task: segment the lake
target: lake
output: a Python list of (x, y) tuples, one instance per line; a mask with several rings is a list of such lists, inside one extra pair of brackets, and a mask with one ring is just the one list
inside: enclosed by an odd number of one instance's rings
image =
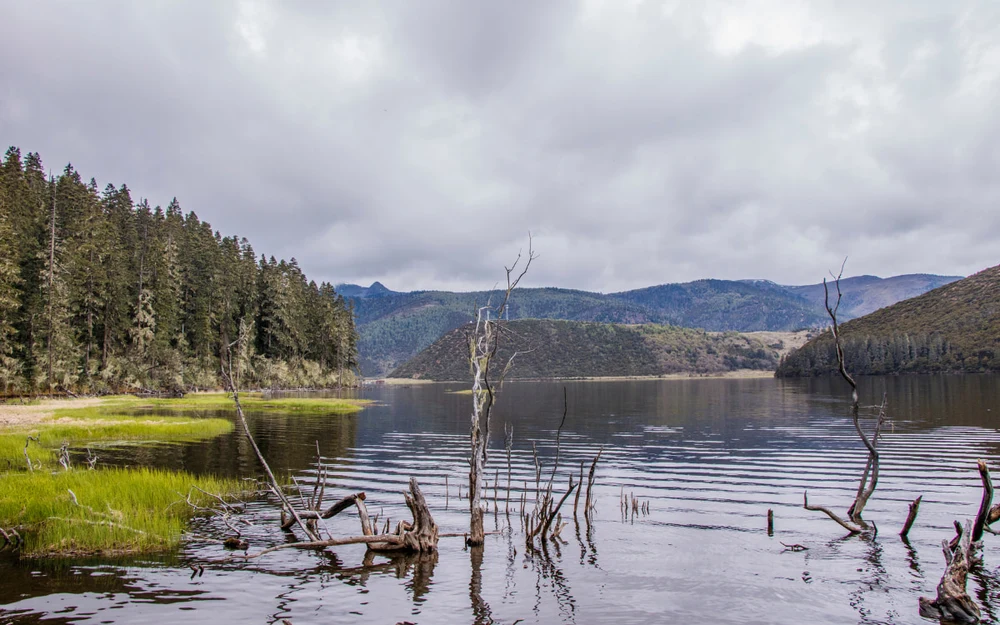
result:
[[(225, 556), (218, 540), (226, 531), (218, 520), (197, 520), (181, 552), (143, 559), (0, 562), (0, 623), (281, 623), (572, 623), (928, 623), (917, 614), (918, 596), (933, 596), (945, 564), (939, 543), (953, 535), (952, 521), (975, 517), (981, 495), (976, 458), (1000, 470), (1000, 375), (862, 378), (862, 404), (876, 404), (886, 392), (891, 425), (884, 430), (881, 481), (864, 514), (880, 529), (875, 539), (848, 535), (823, 514), (802, 509), (802, 493), (842, 514), (852, 501), (867, 455), (851, 424), (848, 386), (840, 380), (711, 379), (596, 382), (513, 382), (504, 387), (493, 425), (488, 489), (487, 539), (484, 549), (467, 550), (461, 538), (442, 538), (437, 557), (405, 558), (367, 557), (363, 545), (318, 552), (280, 551), (247, 563), (211, 564), (198, 576), (188, 565)], [(461, 384), (369, 387), (355, 393), (378, 402), (352, 417), (250, 416), (257, 441), (274, 469), (290, 472), (304, 485), (316, 481), (316, 441), (328, 471), (327, 502), (363, 489), (370, 512), (395, 521), (409, 516), (401, 497), (409, 475), (418, 477), (441, 533), (468, 530), (467, 466), (470, 395), (453, 393)], [(573, 524), (571, 498), (563, 510), (569, 524), (544, 553), (526, 550), (517, 512), (525, 485), (534, 497), (533, 442), (546, 480), (555, 458), (556, 431), (563, 412), (563, 388), (568, 396), (568, 415), (562, 431), (557, 490), (564, 493), (569, 475), (603, 449), (596, 473), (596, 509), (592, 526)], [(176, 467), (199, 473), (247, 476), (261, 473), (247, 442), (236, 433), (199, 444), (103, 449), (101, 461)], [(1000, 611), (1000, 537), (985, 536), (985, 566), (969, 577), (969, 591), (991, 623)], [(249, 506), (246, 532), (254, 551), (283, 541), (274, 505), (259, 500)], [(920, 494), (924, 502), (907, 544), (897, 537), (911, 501)], [(512, 425), (510, 532), (507, 518), (504, 422)], [(354, 510), (329, 521), (335, 535), (360, 534)], [(623, 493), (648, 505), (649, 513), (623, 517), (619, 501)], [(767, 509), (774, 509), (774, 537), (766, 534)], [(781, 543), (808, 547), (793, 552)]]

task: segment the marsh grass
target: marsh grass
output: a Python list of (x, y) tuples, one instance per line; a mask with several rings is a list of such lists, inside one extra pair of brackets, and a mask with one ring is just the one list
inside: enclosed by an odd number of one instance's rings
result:
[[(230, 395), (226, 393), (198, 393), (186, 395), (182, 398), (144, 398), (125, 396), (117, 396), (110, 398), (101, 405), (96, 407), (63, 409), (56, 412), (56, 416), (76, 417), (81, 416), (87, 417), (111, 414), (116, 412), (150, 410), (175, 412), (180, 411), (192, 412), (199, 411), (221, 411), (235, 413), (235, 407)], [(345, 415), (357, 413), (370, 404), (372, 400), (307, 397), (264, 398), (260, 393), (240, 393), (241, 404), (249, 412), (287, 413), (318, 416), (329, 415)]]
[[(175, 442), (202, 440), (233, 431), (233, 421), (224, 416), (236, 413), (232, 400), (226, 393), (193, 394), (180, 399), (152, 399), (123, 396), (109, 397), (96, 406), (61, 408), (39, 422), (0, 430), (0, 527), (16, 527), (26, 541), (20, 553), (27, 556), (112, 554), (162, 551), (176, 546), (193, 511), (183, 500), (192, 485), (227, 497), (241, 491), (238, 482), (150, 468), (100, 468), (90, 471), (79, 465), (67, 472), (57, 463), (58, 450), (64, 443), (77, 449), (120, 441)], [(328, 398), (265, 398), (258, 394), (244, 394), (240, 398), (248, 412), (266, 412), (293, 415), (345, 415), (359, 412), (369, 401)], [(38, 437), (27, 445), (28, 454), (37, 469), (28, 472), (24, 456), (25, 444), (28, 436)], [(206, 413), (222, 416), (199, 416), (178, 413)]]
[[(0, 475), (0, 527), (16, 527), (25, 540), (20, 553), (27, 556), (64, 555), (85, 555), (99, 553), (145, 553), (165, 550), (177, 546), (193, 510), (183, 501), (192, 485), (233, 499), (240, 494), (242, 487), (238, 481), (195, 476), (182, 472), (144, 468), (115, 469), (92, 470), (16, 472)], [(191, 499), (198, 505), (210, 505), (207, 497), (195, 491)], [(79, 503), (75, 503), (69, 491), (73, 491)]]
[(0, 434), (0, 470), (27, 466), (24, 457), (25, 444), (29, 436), (38, 438), (28, 443), (27, 451), (30, 458), (48, 465), (55, 460), (55, 451), (65, 443), (74, 448), (79, 448), (122, 441), (166, 442), (188, 442), (202, 440), (230, 432), (235, 428), (230, 420), (222, 418), (203, 418), (160, 416), (134, 416), (103, 414), (91, 408), (60, 411), (53, 417), (29, 427), (25, 426), (4, 430)]

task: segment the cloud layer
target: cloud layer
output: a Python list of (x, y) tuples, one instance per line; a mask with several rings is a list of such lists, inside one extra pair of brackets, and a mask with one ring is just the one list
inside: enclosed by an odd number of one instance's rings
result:
[(223, 232), (248, 236), (259, 252), (297, 258), (309, 276), (336, 282), (380, 280), (395, 289), (490, 287), (532, 233), (539, 256), (529, 283), (609, 291), (702, 277), (766, 278), (785, 283), (814, 283), (849, 254), (848, 274), (970, 273), (1000, 261), (1000, 4), (993, 2), (778, 0), (770, 2), (513, 1), (509, 2), (281, 2), (275, 1), (71, 2), (41, 1), (7, 4), (0, 25), (0, 141), (40, 152), (54, 170), (69, 162), (101, 183), (126, 181), (136, 194), (164, 205), (172, 196)]

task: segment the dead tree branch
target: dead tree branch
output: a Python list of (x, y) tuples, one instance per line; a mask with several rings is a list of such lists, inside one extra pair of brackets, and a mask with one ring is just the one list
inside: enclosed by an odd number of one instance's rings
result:
[[(238, 418), (241, 424), (247, 439), (266, 472), (272, 489), (281, 502), (283, 508), (289, 512), (299, 526), (310, 540), (316, 541), (320, 538), (309, 528), (286, 496), (259, 448), (251, 432), (239, 399), (238, 391), (233, 380), (231, 371), (227, 372), (224, 365), (221, 372), (225, 387), (231, 393), (236, 409)], [(229, 361), (231, 367), (232, 357)]]
[(831, 321), (831, 333), (834, 340), (840, 376), (850, 385), (852, 392), (852, 420), (855, 431), (868, 451), (868, 456), (865, 468), (859, 482), (855, 498), (848, 510), (846, 519), (840, 517), (827, 508), (820, 506), (810, 506), (804, 495), (804, 507), (808, 510), (821, 511), (850, 532), (856, 534), (872, 530), (871, 526), (862, 517), (863, 511), (868, 501), (875, 491), (879, 476), (879, 453), (877, 446), (886, 417), (887, 398), (885, 392), (878, 410), (873, 433), (870, 439), (860, 424), (860, 405), (858, 388), (856, 382), (846, 368), (845, 357), (837, 315), (842, 298), (840, 283), (843, 271), (843, 264), (840, 271), (834, 278), (837, 298), (835, 304), (831, 306), (829, 286), (825, 277), (823, 281), (825, 299), (824, 304)]

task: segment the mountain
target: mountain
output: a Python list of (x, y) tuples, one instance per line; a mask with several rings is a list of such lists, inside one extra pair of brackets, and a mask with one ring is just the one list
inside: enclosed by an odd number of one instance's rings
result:
[[(824, 326), (827, 322), (821, 301), (817, 304), (814, 295), (817, 286), (822, 293), (822, 285), (787, 287), (765, 280), (701, 280), (687, 283), (669, 284), (610, 294), (555, 288), (518, 289), (512, 294), (509, 319), (535, 318), (616, 323), (666, 323), (715, 331), (782, 331)], [(407, 360), (448, 331), (472, 320), (473, 309), (489, 300), (490, 292), (459, 293), (440, 291), (395, 292), (376, 283), (366, 289), (355, 285), (340, 285), (338, 292), (353, 302), (359, 334), (359, 350), (362, 374), (382, 375)], [(887, 301), (920, 289), (921, 281), (864, 277), (852, 291), (861, 302)], [(926, 276), (928, 286), (935, 280), (948, 281), (948, 277)], [(852, 317), (850, 308), (844, 307), (844, 319)]]
[[(900, 301), (912, 298), (944, 285), (961, 279), (961, 276), (942, 276), (927, 274), (908, 274), (883, 279), (875, 276), (861, 276), (843, 279), (840, 284), (843, 295), (840, 312), (845, 315), (845, 320), (865, 315)], [(813, 307), (823, 310), (824, 300), (823, 284), (783, 287), (809, 301)]]
[[(513, 320), (507, 325), (510, 334), (502, 343), (490, 367), (494, 375), (506, 364), (515, 351), (519, 352), (508, 375), (510, 379), (607, 376), (652, 376), (679, 373), (715, 374), (740, 369), (772, 370), (778, 361), (777, 352), (757, 338), (733, 332), (711, 333), (700, 330), (655, 324), (634, 325), (538, 319)], [(466, 380), (469, 376), (468, 353), (468, 335), (470, 323), (449, 332), (389, 375), (395, 377), (440, 380)]]
[[(1000, 266), (996, 266), (847, 322), (841, 326), (846, 366), (850, 372), (861, 375), (909, 372), (967, 372), (1000, 371)], [(836, 371), (836, 353), (831, 334), (824, 332), (784, 358), (776, 373), (780, 378), (828, 374)]]
[(370, 286), (366, 288), (355, 284), (339, 284), (334, 289), (342, 296), (346, 298), (351, 298), (362, 299), (375, 297), (379, 297), (396, 293), (383, 286), (380, 282), (376, 281)]

